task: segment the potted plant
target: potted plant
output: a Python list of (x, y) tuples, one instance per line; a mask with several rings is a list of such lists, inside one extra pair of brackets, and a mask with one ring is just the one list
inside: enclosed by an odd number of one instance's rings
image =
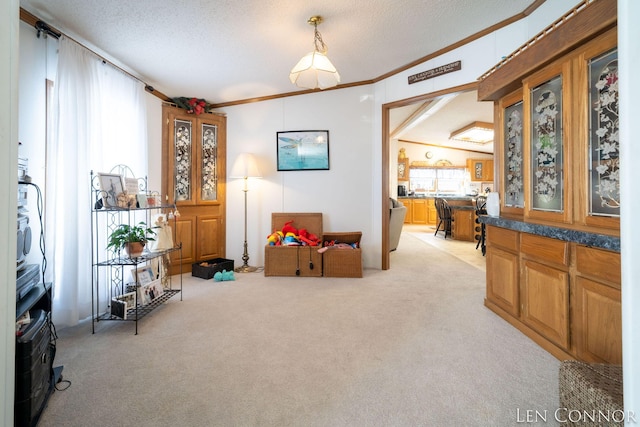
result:
[(123, 224), (118, 225), (116, 229), (111, 234), (108, 239), (107, 248), (114, 251), (118, 251), (123, 248), (130, 258), (140, 257), (148, 240), (149, 241), (156, 240), (152, 237), (157, 233), (143, 221), (142, 221), (135, 225)]

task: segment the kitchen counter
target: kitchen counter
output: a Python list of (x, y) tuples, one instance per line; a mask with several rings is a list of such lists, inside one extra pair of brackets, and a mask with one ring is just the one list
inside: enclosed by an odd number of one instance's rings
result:
[(530, 223), (519, 220), (502, 217), (494, 217), (486, 215), (480, 215), (479, 220), (485, 224), (512, 230), (556, 239), (569, 242), (575, 242), (583, 245), (620, 252), (620, 239), (619, 237), (568, 229), (552, 226)]
[(475, 211), (476, 208), (475, 205), (465, 205), (449, 204), (451, 210), (470, 210)]
[(475, 196), (457, 196), (437, 195), (416, 195), (412, 196), (401, 196), (397, 199), (429, 199), (442, 198), (448, 200), (446, 201), (457, 200), (464, 201), (475, 202)]

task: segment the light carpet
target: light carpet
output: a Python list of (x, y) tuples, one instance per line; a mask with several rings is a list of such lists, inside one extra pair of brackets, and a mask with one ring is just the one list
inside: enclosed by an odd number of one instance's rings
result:
[(63, 378), (72, 382), (68, 390), (53, 393), (38, 427), (63, 426), (513, 426), (525, 410), (553, 413), (558, 404), (558, 361), (484, 306), (485, 271), (417, 237), (414, 231), (403, 233), (398, 249), (391, 253), (391, 270), (365, 270), (363, 279), (278, 277), (264, 277), (262, 273), (236, 274), (236, 282), (216, 282), (183, 275), (183, 302), (176, 296), (139, 322), (139, 334), (135, 336), (133, 322), (100, 322), (92, 335), (90, 321), (59, 331), (56, 365), (64, 365)]

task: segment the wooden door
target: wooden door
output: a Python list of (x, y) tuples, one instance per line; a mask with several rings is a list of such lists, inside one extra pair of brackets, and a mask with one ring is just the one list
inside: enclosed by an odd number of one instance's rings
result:
[(435, 207), (434, 199), (427, 199), (427, 224), (430, 225), (437, 225), (438, 221), (437, 211)]
[(622, 364), (622, 334), (621, 291), (608, 286), (582, 277), (577, 277), (576, 286), (575, 319), (577, 353), (580, 358), (588, 362), (618, 364)]
[(453, 221), (452, 226), (452, 237), (457, 240), (474, 241), (474, 221), (475, 211), (473, 210), (452, 209), (452, 215)]
[(524, 260), (523, 273), (521, 284), (522, 318), (523, 322), (549, 340), (563, 349), (569, 349), (569, 273), (531, 260)]
[(412, 204), (412, 224), (427, 224), (427, 208), (426, 199), (413, 199)]
[(488, 301), (498, 306), (517, 318), (519, 314), (519, 260), (518, 255), (493, 246), (489, 246), (486, 253), (487, 273), (487, 282), (486, 297)]
[[(176, 224), (176, 242), (182, 244), (182, 272), (189, 272), (193, 263), (225, 257), (226, 239), (225, 225), (226, 209), (225, 181), (226, 177), (226, 117), (218, 114), (204, 113), (199, 115), (187, 114), (185, 110), (169, 106), (163, 106), (163, 146), (162, 191), (169, 201), (175, 203), (180, 214)], [(171, 275), (179, 272), (179, 263), (173, 262), (171, 266)]]
[(484, 165), (483, 166), (483, 180), (486, 181), (490, 181), (488, 182), (494, 181), (494, 179), (493, 160), (489, 159), (483, 161)]
[(412, 222), (412, 200), (410, 199), (399, 199), (400, 204), (401, 203), (407, 208), (404, 221), (404, 224), (411, 224)]

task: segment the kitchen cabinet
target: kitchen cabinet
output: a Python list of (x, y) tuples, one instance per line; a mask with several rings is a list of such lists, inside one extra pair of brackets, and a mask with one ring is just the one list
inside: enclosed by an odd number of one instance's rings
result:
[(451, 207), (452, 213), (452, 238), (456, 240), (474, 241), (475, 209), (456, 209), (455, 205)]
[(401, 203), (407, 208), (405, 217), (404, 222), (404, 224), (411, 224), (412, 222), (412, 199), (399, 199), (400, 204)]
[(493, 182), (493, 159), (467, 159), (467, 168), (469, 172), (471, 177), (471, 181), (476, 181)]
[(427, 224), (430, 225), (437, 225), (438, 221), (437, 211), (435, 207), (435, 202), (434, 204), (435, 199), (431, 198), (427, 199)]
[(568, 272), (556, 268), (550, 267), (538, 262), (528, 260), (523, 262), (523, 266), (521, 286), (522, 318), (523, 322), (552, 342), (563, 348), (569, 348), (569, 281)]
[(397, 177), (398, 181), (409, 181), (409, 160), (408, 158), (404, 158), (402, 159), (398, 159), (398, 173)]
[(438, 220), (437, 213), (433, 198), (401, 198), (397, 200), (404, 205), (407, 209), (404, 222), (406, 224), (415, 224), (436, 225)]
[[(438, 218), (437, 211), (435, 207), (434, 198), (431, 197), (427, 198), (401, 198), (397, 200), (407, 208), (407, 213), (404, 222), (406, 224), (420, 224), (436, 226), (438, 222)], [(466, 230), (466, 223), (467, 219), (464, 214), (461, 218), (461, 223), (459, 231), (459, 235), (464, 236), (463, 240), (474, 240), (473, 236), (468, 237), (469, 233), (473, 233), (473, 230)], [(461, 228), (463, 223), (465, 228)], [(471, 223), (469, 226), (474, 227)]]
[[(619, 151), (617, 27), (615, 0), (600, 0), (588, 7), (573, 11), (571, 19), (543, 30), (533, 44), (526, 43), (505, 61), (510, 67), (498, 66), (483, 76), (478, 86), (478, 99), (482, 101), (494, 100), (496, 129), (496, 158), (500, 160), (498, 181), (503, 225), (520, 236), (517, 251), (508, 253), (518, 256), (520, 311), (507, 311), (491, 289), (496, 278), (512, 274), (513, 266), (505, 261), (489, 236), (487, 240), (487, 306), (559, 359), (574, 358), (588, 362), (621, 364), (621, 334), (620, 253), (601, 248), (617, 248), (611, 243), (620, 235), (619, 220), (621, 205), (619, 179), (622, 175)], [(558, 40), (566, 41), (561, 49), (548, 49)], [(469, 160), (468, 165), (474, 180), (474, 160)], [(486, 225), (490, 236), (495, 233), (495, 225)], [(606, 242), (601, 245), (590, 245), (594, 240)], [(518, 223), (508, 227), (509, 220)]]
[(427, 224), (427, 199), (412, 199), (412, 224)]
[(486, 306), (512, 324), (552, 354), (560, 359), (573, 358), (593, 363), (620, 364), (622, 359), (621, 276), (620, 253), (513, 230), (487, 225)]
[(514, 231), (496, 227), (487, 226), (486, 281), (487, 285), (486, 292), (486, 304), (489, 308), (497, 307), (518, 319), (520, 313), (519, 286), (519, 241), (520, 233)]
[(620, 331), (622, 330), (620, 277), (621, 272), (620, 255), (614, 252), (576, 245), (576, 254), (575, 313), (574, 325), (575, 329), (575, 341), (577, 353), (581, 359), (594, 363), (607, 363), (622, 364), (622, 344)]
[(171, 274), (191, 271), (192, 264), (214, 258), (224, 258), (226, 245), (226, 228), (225, 224), (226, 206), (225, 186), (226, 172), (226, 117), (218, 114), (203, 113), (199, 115), (189, 114), (182, 109), (166, 105), (163, 108), (163, 127), (162, 192), (170, 203), (174, 203), (181, 214), (176, 221), (176, 240), (183, 247), (181, 265), (172, 259)]

